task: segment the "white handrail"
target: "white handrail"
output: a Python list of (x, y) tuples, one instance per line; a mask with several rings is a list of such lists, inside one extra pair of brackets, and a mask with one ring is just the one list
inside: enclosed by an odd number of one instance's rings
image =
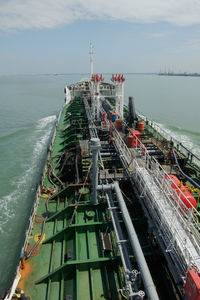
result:
[[(193, 267), (200, 271), (200, 238), (199, 229), (196, 218), (200, 217), (199, 213), (195, 208), (189, 209), (180, 198), (182, 192), (178, 186), (175, 186), (175, 190), (171, 187), (172, 181), (166, 172), (156, 159), (150, 156), (147, 151), (144, 151), (145, 147), (138, 138), (134, 136), (136, 140), (136, 147), (130, 151), (127, 147), (117, 130), (113, 127), (114, 143), (126, 162), (126, 166), (129, 166), (128, 171), (136, 183), (141, 196), (144, 200), (146, 206), (156, 227), (166, 246), (166, 252), (170, 251), (170, 255), (181, 265), (182, 271), (186, 272), (189, 268)], [(188, 199), (185, 196), (185, 203), (190, 203)], [(178, 189), (180, 193), (179, 195), (174, 191)]]
[(150, 126), (164, 138), (169, 141), (173, 141), (174, 144), (180, 152), (184, 154), (186, 157), (190, 157), (191, 161), (195, 163), (199, 168), (200, 166), (200, 158), (198, 157), (189, 150), (179, 141), (175, 138), (170, 135), (167, 131), (162, 128), (156, 123), (150, 119), (145, 117), (142, 115), (138, 113), (138, 115), (143, 121), (148, 122), (149, 127)]

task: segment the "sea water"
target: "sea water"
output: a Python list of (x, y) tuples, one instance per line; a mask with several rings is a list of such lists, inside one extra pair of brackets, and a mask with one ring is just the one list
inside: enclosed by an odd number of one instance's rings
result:
[[(26, 228), (27, 227), (37, 185), (40, 180), (48, 145), (50, 141), (55, 126), (56, 118), (64, 102), (64, 86), (88, 77), (88, 74), (57, 74), (51, 75), (5, 76), (0, 76), (0, 293), (10, 286), (18, 262)], [(199, 111), (200, 107), (199, 84), (200, 78), (184, 77), (172, 77), (152, 75), (127, 74), (125, 84), (125, 101), (128, 102), (128, 96), (133, 96), (136, 110), (152, 119), (195, 153), (200, 156), (200, 130)], [(109, 80), (111, 75), (106, 74), (105, 81)]]

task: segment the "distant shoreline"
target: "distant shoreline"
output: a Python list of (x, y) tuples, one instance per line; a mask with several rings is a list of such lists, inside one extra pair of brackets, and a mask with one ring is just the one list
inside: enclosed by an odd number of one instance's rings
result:
[[(169, 76), (173, 76), (192, 77), (200, 77), (200, 73), (174, 73), (166, 72), (168, 73), (162, 72), (158, 73), (154, 72), (121, 72), (122, 74), (127, 75), (150, 75)], [(0, 77), (6, 77), (25, 76), (58, 76), (73, 75), (71, 76), (78, 75), (86, 75), (90, 76), (90, 73), (86, 72), (70, 72), (68, 73), (47, 73), (29, 74), (0, 74)], [(116, 74), (113, 72), (114, 73), (109, 72), (100, 72), (100, 74), (109, 75)]]
[(163, 73), (161, 72), (157, 74), (160, 76), (177, 76), (192, 77), (200, 77), (200, 73)]
[[(89, 75), (90, 77), (90, 73), (86, 72), (71, 72), (67, 73), (50, 73), (26, 74), (0, 74), (0, 77), (7, 76), (7, 77), (12, 76), (57, 76), (74, 75)], [(121, 74), (128, 75), (158, 75), (158, 73), (154, 72), (120, 72)], [(115, 74), (115, 72), (101, 72), (98, 74), (110, 75)]]

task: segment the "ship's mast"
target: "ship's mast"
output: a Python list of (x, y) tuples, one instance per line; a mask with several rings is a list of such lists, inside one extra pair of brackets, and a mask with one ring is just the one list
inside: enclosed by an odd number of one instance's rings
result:
[(91, 78), (94, 72), (94, 62), (93, 51), (94, 45), (93, 47), (92, 43), (90, 43), (90, 54), (89, 52), (90, 56), (90, 70)]
[(90, 76), (91, 84), (90, 88), (91, 94), (91, 100), (92, 116), (94, 120), (95, 117), (95, 98), (94, 83), (92, 79), (94, 70), (94, 64), (93, 49), (94, 47), (91, 42), (90, 45), (90, 53), (89, 51), (90, 57)]

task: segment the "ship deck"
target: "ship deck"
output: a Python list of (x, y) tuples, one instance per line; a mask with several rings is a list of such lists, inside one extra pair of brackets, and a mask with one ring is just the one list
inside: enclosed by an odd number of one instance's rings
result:
[[(43, 184), (43, 190), (46, 190), (41, 195), (33, 228), (26, 254), (29, 255), (30, 250), (41, 236), (44, 219), (48, 217), (45, 223), (44, 230), (41, 241), (26, 260), (25, 265), (25, 269), (21, 271), (21, 279), (18, 287), (25, 291), (25, 295), (31, 297), (31, 299), (77, 299), (81, 300), (90, 299), (122, 299), (118, 290), (124, 283), (119, 251), (109, 215), (106, 202), (104, 201), (96, 205), (91, 205), (90, 200), (90, 191), (88, 185), (83, 183), (77, 184), (76, 183), (68, 185), (61, 193), (57, 192), (58, 196), (50, 196), (48, 189), (53, 187), (48, 175), (48, 168), (46, 168), (46, 172)], [(68, 141), (68, 137), (72, 136), (70, 127), (66, 126), (66, 119), (69, 113), (73, 108), (73, 103), (69, 107), (65, 107), (62, 111), (48, 162), (54, 157), (63, 151), (63, 141)], [(146, 255), (151, 254), (150, 248), (146, 247)], [(63, 128), (67, 128), (63, 137)], [(48, 200), (48, 214), (46, 209)], [(131, 253), (130, 255), (134, 262), (134, 258)], [(51, 163), (56, 165), (56, 161)], [(73, 116), (77, 115), (73, 112)]]
[[(28, 296), (32, 299), (59, 300), (101, 300), (123, 299), (121, 291), (125, 284), (124, 272), (117, 239), (105, 195), (103, 193), (99, 195), (99, 200), (97, 204), (91, 203), (91, 177), (90, 172), (92, 164), (89, 143), (91, 137), (97, 129), (101, 142), (99, 179), (100, 183), (112, 183), (116, 180), (120, 183), (120, 187), (125, 200), (143, 252), (151, 271), (160, 299), (178, 299), (169, 272), (166, 262), (153, 233), (149, 230), (147, 216), (138, 199), (138, 195), (132, 186), (131, 177), (136, 176), (134, 172), (133, 159), (137, 161), (138, 170), (143, 170), (144, 162), (144, 157), (134, 149), (129, 149), (129, 154), (132, 162), (126, 160), (124, 153), (120, 153), (120, 142), (126, 136), (122, 131), (119, 135), (119, 141), (115, 135), (109, 140), (109, 132), (104, 131), (99, 123), (94, 129), (89, 121), (87, 107), (82, 98), (76, 98), (62, 109), (56, 131), (55, 137), (50, 149), (46, 162), (44, 179), (41, 188), (42, 192), (40, 197), (34, 224), (26, 252), (25, 268), (21, 272), (21, 279), (18, 286)], [(162, 166), (166, 173), (177, 172), (176, 165), (167, 164), (169, 149), (153, 136), (144, 136), (142, 141), (145, 145), (152, 143), (157, 147), (155, 151), (160, 151), (163, 161)], [(131, 247), (127, 231), (115, 197), (114, 206), (123, 234), (123, 239), (126, 243), (126, 247), (133, 270), (139, 269)], [(149, 177), (145, 169), (144, 176), (150, 182)], [(153, 190), (153, 184), (149, 184), (149, 191)], [(145, 289), (143, 283), (140, 283), (141, 289)]]

